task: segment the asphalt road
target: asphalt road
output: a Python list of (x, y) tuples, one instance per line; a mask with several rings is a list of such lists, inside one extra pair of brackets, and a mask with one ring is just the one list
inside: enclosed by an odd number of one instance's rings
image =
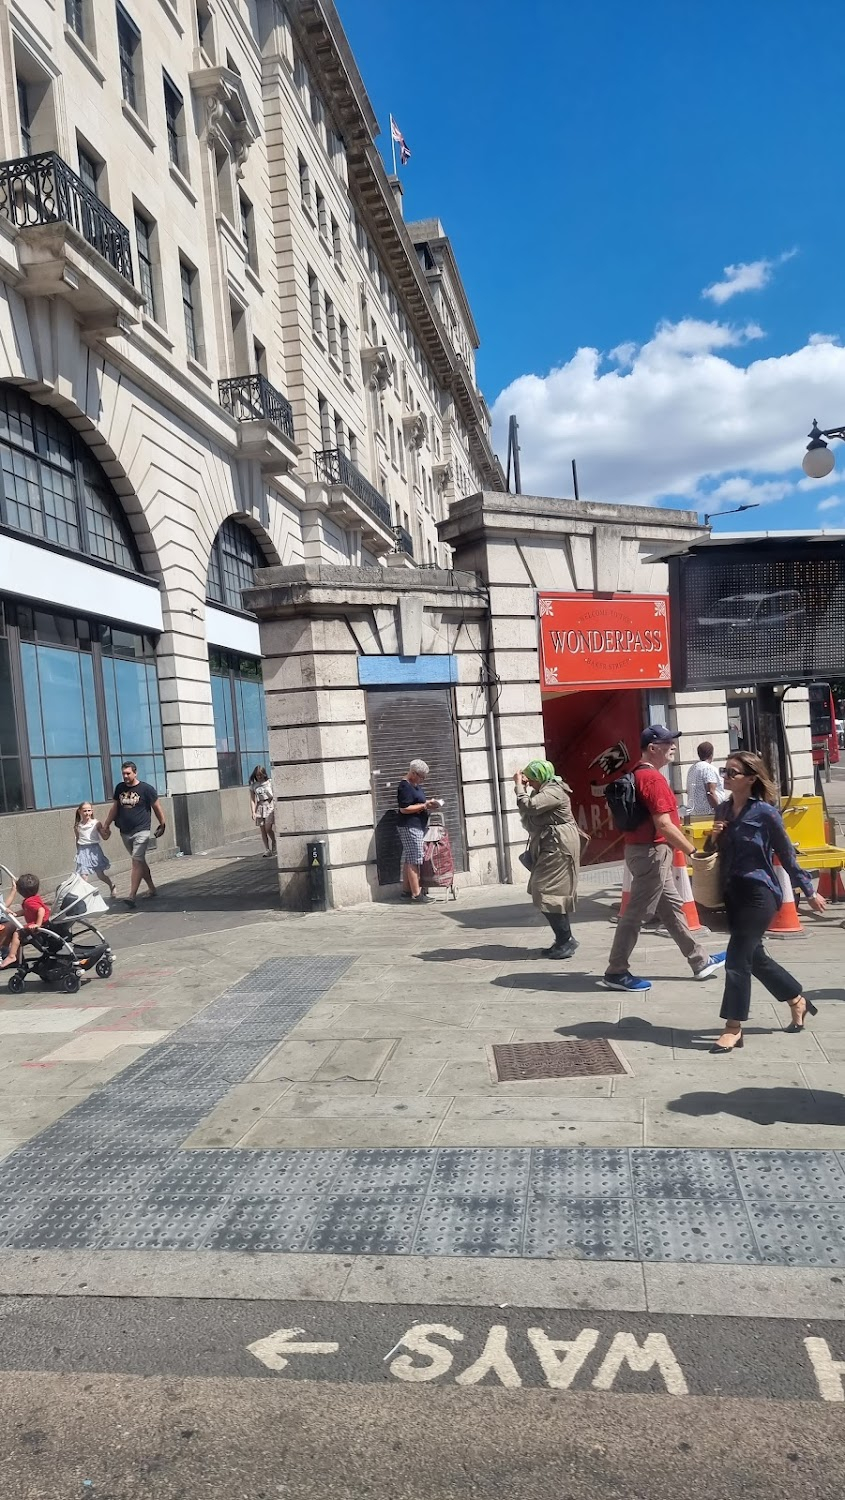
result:
[(412, 1386), (430, 1392), (434, 1387), (530, 1389), (749, 1399), (819, 1401), (845, 1397), (836, 1364), (845, 1360), (845, 1322), (507, 1308), (156, 1298), (8, 1297), (0, 1301), (0, 1372), (39, 1372), (176, 1378), (246, 1378), (287, 1384), (305, 1381), (336, 1385)]
[(838, 1500), (842, 1493), (843, 1407), (817, 1404), (574, 1394), (540, 1390), (383, 1387), (280, 1380), (31, 1375), (0, 1375), (0, 1405), (4, 1418), (0, 1466), (3, 1493), (17, 1500), (327, 1500), (550, 1500), (763, 1500), (797, 1493), (804, 1500)]

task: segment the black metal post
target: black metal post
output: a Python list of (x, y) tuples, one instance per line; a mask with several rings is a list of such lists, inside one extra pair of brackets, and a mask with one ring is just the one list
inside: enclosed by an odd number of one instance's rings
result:
[(307, 860), (308, 866), (312, 909), (325, 911), (328, 907), (327, 876), (327, 847), (324, 840), (307, 843)]
[(761, 744), (760, 753), (772, 772), (776, 784), (784, 795), (788, 790), (785, 773), (784, 757), (782, 752), (780, 708), (774, 687), (770, 685), (758, 685), (756, 690), (758, 717)]

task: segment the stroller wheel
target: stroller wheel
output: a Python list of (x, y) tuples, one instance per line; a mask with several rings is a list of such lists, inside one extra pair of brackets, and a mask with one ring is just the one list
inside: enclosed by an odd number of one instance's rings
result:
[(80, 978), (74, 973), (66, 975), (62, 982), (62, 989), (65, 993), (72, 994), (78, 992), (80, 985)]
[(96, 967), (96, 974), (103, 979), (107, 979), (112, 975), (113, 969), (113, 960), (109, 957), (104, 957), (97, 962)]
[(9, 979), (7, 987), (10, 992), (14, 994), (18, 994), (22, 992), (24, 988), (24, 975), (19, 971), (15, 971)]

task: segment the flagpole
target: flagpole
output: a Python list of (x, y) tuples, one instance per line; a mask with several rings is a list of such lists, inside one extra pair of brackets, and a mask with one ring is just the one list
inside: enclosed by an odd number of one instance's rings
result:
[(393, 175), (397, 177), (396, 144), (393, 127), (394, 123), (392, 113), (389, 117), (390, 125), (390, 131), (392, 151), (393, 171)]

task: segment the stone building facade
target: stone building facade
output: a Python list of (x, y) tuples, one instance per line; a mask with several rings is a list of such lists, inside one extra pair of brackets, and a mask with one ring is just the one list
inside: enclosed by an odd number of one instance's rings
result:
[(477, 334), (447, 238), (437, 220), (405, 225), (399, 184), (387, 178), (374, 142), (378, 124), (331, 0), (122, 0), (0, 0), (0, 860), (57, 874), (72, 858), (67, 808), (107, 796), (121, 758), (129, 755), (170, 799), (168, 842), (188, 852), (212, 846), (246, 821), (245, 777), (267, 754), (258, 629), (241, 596), (260, 565), (380, 566), (402, 572), (450, 560), (438, 526), (461, 491), (503, 484), (473, 366)]
[[(573, 785), (575, 815), (591, 839), (587, 861), (603, 862), (621, 857), (621, 844), (595, 783), (606, 782), (619, 742), (636, 758), (641, 728), (649, 722), (668, 722), (682, 732), (674, 785), (680, 797), (700, 739), (712, 741), (718, 763), (734, 748), (726, 692), (674, 692), (669, 671), (642, 689), (625, 676), (622, 687), (602, 690), (544, 676), (540, 647), (541, 605), (555, 596), (624, 617), (630, 601), (638, 600), (665, 622), (668, 584), (666, 552), (702, 539), (696, 513), (482, 492), (455, 501), (438, 528), (454, 559), (454, 570), (342, 570), (322, 565), (262, 570), (247, 601), (260, 619), (272, 759), (290, 794), (277, 811), (282, 903), (296, 908), (309, 903), (307, 843), (325, 842), (332, 905), (391, 897), (399, 877), (394, 790), (411, 757), (422, 756), (431, 766), (430, 794), (445, 797), (445, 820), (456, 851), (458, 883), (486, 884), (525, 878), (517, 857), (526, 843), (513, 796), (512, 774), (536, 756), (551, 757)], [(812, 795), (814, 785), (807, 689), (791, 689), (785, 708), (795, 794)]]

